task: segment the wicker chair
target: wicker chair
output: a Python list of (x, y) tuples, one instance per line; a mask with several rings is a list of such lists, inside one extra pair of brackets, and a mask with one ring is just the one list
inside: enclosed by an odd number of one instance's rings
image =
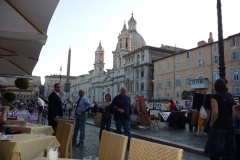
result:
[(20, 153), (18, 152), (12, 152), (12, 155), (11, 160), (21, 160), (20, 155)]
[[(69, 123), (73, 125), (73, 129), (75, 126), (75, 122), (76, 121), (72, 120), (59, 119), (58, 121), (56, 133), (56, 137), (59, 143), (60, 141), (61, 143), (62, 132), (63, 134), (63, 128), (65, 123)], [(72, 158), (72, 143), (73, 131), (70, 138), (69, 151), (68, 158)]]
[(99, 150), (98, 152), (98, 156), (99, 160), (107, 160), (105, 159), (114, 160), (124, 160), (125, 158), (126, 149), (127, 145), (128, 137), (126, 136), (121, 135), (110, 132), (104, 131), (102, 131), (101, 139), (100, 144)]
[(134, 138), (131, 138), (129, 151), (128, 160), (146, 160), (144, 159), (153, 160), (182, 160), (183, 156), (183, 150), (178, 148), (168, 146), (155, 143), (142, 140)]
[(60, 143), (60, 153), (59, 158), (68, 158), (69, 156), (69, 147), (71, 143), (71, 139), (73, 131), (73, 125), (69, 123), (65, 123), (63, 129), (63, 131)]

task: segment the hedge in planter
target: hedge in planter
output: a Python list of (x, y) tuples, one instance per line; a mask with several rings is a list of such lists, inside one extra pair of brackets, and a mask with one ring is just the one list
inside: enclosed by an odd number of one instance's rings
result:
[(28, 79), (24, 78), (17, 78), (15, 81), (15, 86), (20, 89), (18, 96), (19, 96), (22, 89), (24, 89), (22, 90), (28, 89), (29, 85), (29, 83)]
[(3, 96), (3, 98), (7, 100), (9, 102), (15, 101), (16, 97), (16, 95), (12, 92), (6, 92)]

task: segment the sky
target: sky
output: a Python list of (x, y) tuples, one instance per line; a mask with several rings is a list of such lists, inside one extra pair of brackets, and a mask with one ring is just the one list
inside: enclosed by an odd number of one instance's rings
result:
[[(33, 71), (33, 75), (40, 76), (43, 85), (45, 75), (60, 74), (60, 68), (62, 65), (62, 75), (66, 75), (67, 69), (68, 48), (71, 46), (71, 67), (70, 76), (77, 76), (88, 73), (93, 67), (95, 56), (95, 52), (99, 44), (100, 40), (105, 52), (105, 69), (112, 69), (113, 65), (112, 51), (115, 51), (118, 39), (117, 38), (123, 27), (124, 21), (128, 22), (132, 13), (137, 23), (137, 30), (142, 36), (148, 45), (160, 48), (162, 44), (165, 45), (175, 46), (186, 49), (197, 47), (197, 42), (204, 40), (207, 42), (209, 36), (209, 32), (212, 32), (214, 41), (218, 41), (217, 14), (216, 6), (217, 0), (128, 0), (60, 0), (49, 25), (47, 34), (49, 38), (43, 47), (40, 54), (39, 60)], [(240, 8), (240, 0), (222, 0), (222, 11), (223, 33), (223, 39), (229, 36), (240, 32)]]

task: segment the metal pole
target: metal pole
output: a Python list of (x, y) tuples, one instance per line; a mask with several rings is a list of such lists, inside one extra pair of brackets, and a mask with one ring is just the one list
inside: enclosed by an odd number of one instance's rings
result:
[(221, 0), (217, 0), (217, 9), (218, 25), (218, 39), (219, 55), (219, 65), (218, 70), (219, 68), (219, 74), (220, 78), (224, 80), (227, 85), (228, 80), (227, 82), (227, 79), (225, 77), (226, 74), (225, 69), (226, 69), (224, 59), (224, 55), (223, 38), (222, 21), (221, 4)]
[(60, 75), (60, 88), (61, 86), (61, 73)]

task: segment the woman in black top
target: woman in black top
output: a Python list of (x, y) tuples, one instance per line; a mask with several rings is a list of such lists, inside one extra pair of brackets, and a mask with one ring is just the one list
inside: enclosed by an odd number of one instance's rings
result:
[(214, 83), (214, 88), (217, 93), (211, 96), (211, 101), (212, 109), (210, 125), (210, 127), (211, 125), (209, 138), (206, 144), (206, 146), (204, 152), (206, 154), (210, 157), (211, 160), (219, 160), (219, 158), (222, 158), (222, 160), (228, 160), (226, 159), (232, 160), (237, 159), (237, 150), (235, 141), (235, 137), (233, 119), (233, 110), (234, 112), (233, 103), (233, 99), (226, 92), (226, 85), (224, 81), (225, 80), (219, 79)]
[(105, 100), (101, 105), (99, 108), (98, 112), (101, 112), (102, 114), (102, 118), (100, 128), (100, 132), (99, 139), (101, 139), (102, 130), (104, 130), (106, 126), (106, 131), (110, 131), (111, 124), (111, 120), (112, 116), (110, 112), (109, 106), (111, 103), (111, 98), (110, 94), (106, 94), (105, 96)]

